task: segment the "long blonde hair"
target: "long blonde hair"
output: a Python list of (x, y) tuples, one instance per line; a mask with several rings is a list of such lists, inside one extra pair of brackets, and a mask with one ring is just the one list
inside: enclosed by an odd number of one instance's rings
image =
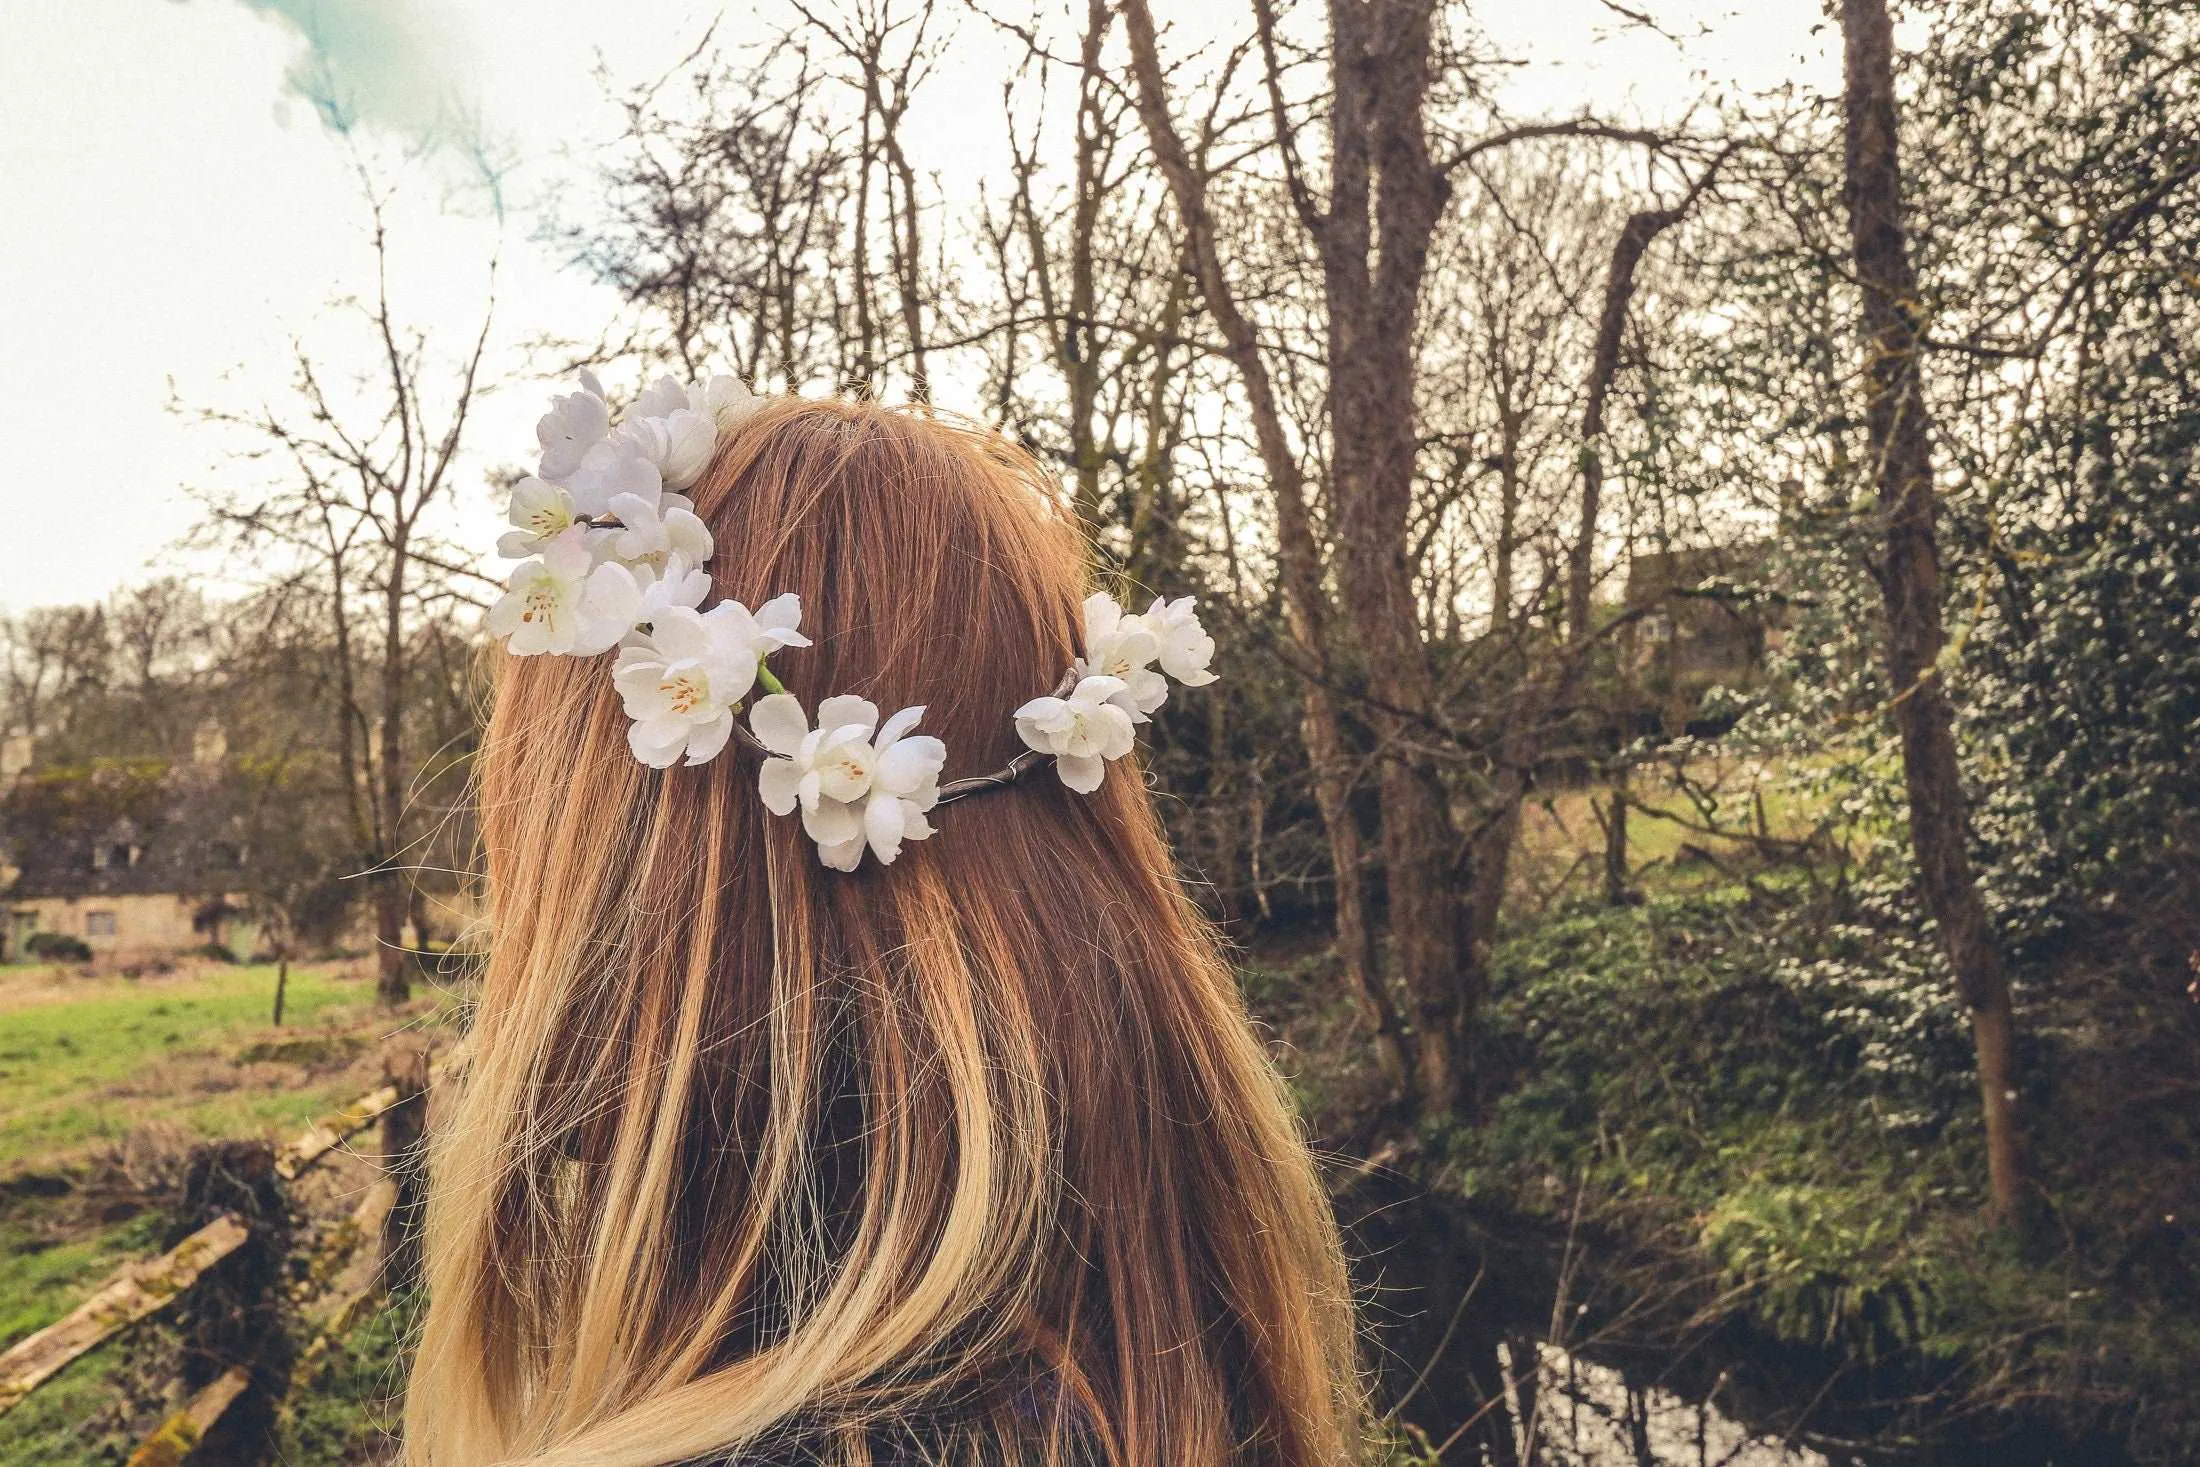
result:
[[(1215, 941), (1177, 884), (1161, 830), (1131, 760), (1087, 798), (1042, 775), (939, 811), (935, 838), (851, 875), (825, 870), (798, 825), (759, 804), (754, 757), (731, 750), (705, 766), (652, 773), (629, 756), (618, 699), (596, 658), (503, 658), (480, 774), (491, 940), (468, 1080), (438, 1122), (427, 1246), (428, 1310), (408, 1392), (406, 1451), (412, 1467), (477, 1467), (504, 1462), (639, 1467), (713, 1457), (742, 1461), (1104, 1464), (1108, 1467), (1330, 1467), (1358, 1452), (1352, 1309), (1334, 1224), (1311, 1159)], [(796, 590), (816, 646), (776, 655), (773, 667), (808, 701), (833, 691), (926, 708), (923, 727), (947, 740), (950, 777), (998, 768), (1018, 749), (1010, 712), (1052, 686), (1076, 653), (1086, 573), (1081, 540), (1038, 465), (995, 436), (863, 402), (786, 400), (737, 433), (693, 493), (716, 542), (714, 591), (748, 602)]]

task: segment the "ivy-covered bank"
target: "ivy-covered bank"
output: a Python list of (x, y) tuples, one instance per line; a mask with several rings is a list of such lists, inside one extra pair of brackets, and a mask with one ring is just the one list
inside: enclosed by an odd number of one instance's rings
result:
[[(1928, 935), (1872, 916), (1873, 903), (1795, 869), (1666, 878), (1633, 907), (1575, 904), (1517, 924), (1497, 952), (1483, 1034), (1481, 1111), (1390, 1140), (1392, 1166), (1502, 1234), (1529, 1231), (1559, 1255), (1567, 1298), (1528, 1317), (1561, 1319), (1569, 1344), (1667, 1356), (1704, 1350), (1718, 1332), (1797, 1347), (1805, 1398), (1772, 1402), (1767, 1414), (1856, 1440), (1974, 1442), (2028, 1423), (2144, 1461), (2190, 1461), (2200, 1450), (2200, 1132), (2195, 1122), (2193, 1003), (2152, 956), (2107, 933), (2045, 957), (2023, 973), (2025, 1094), (2041, 1203), (2031, 1237), (1995, 1232), (1981, 1210), (1984, 1169), (1967, 1037)], [(1292, 1003), (1327, 962), (1317, 953), (1251, 974), (1301, 1049), (1295, 1078), (1322, 1130), (1344, 1136), (1372, 1092), (1339, 1013)]]

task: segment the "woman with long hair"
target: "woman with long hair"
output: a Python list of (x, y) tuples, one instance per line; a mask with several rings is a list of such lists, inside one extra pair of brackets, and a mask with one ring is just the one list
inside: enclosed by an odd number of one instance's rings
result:
[[(1058, 1464), (1079, 1467), (1326, 1467), (1358, 1457), (1361, 1410), (1349, 1287), (1326, 1194), (1216, 941), (1183, 891), (1123, 732), (1150, 701), (1151, 642), (1098, 666), (1083, 541), (1059, 491), (1029, 456), (991, 433), (859, 400), (752, 399), (734, 383), (653, 389), (618, 430), (593, 381), (544, 420), (544, 472), (514, 495), (522, 569), (490, 623), (521, 655), (503, 655), (479, 775), (490, 950), (462, 1090), (436, 1121), (427, 1251), (428, 1308), (409, 1388), (405, 1448), (412, 1467), (536, 1464)], [(855, 699), (910, 710), (873, 737)]]

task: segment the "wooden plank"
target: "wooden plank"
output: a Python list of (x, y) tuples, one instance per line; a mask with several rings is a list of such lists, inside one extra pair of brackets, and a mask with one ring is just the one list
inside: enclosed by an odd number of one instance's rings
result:
[(292, 1180), (348, 1138), (372, 1124), (385, 1111), (398, 1102), (398, 1092), (394, 1086), (385, 1085), (313, 1123), (308, 1130), (278, 1151), (275, 1166), (278, 1175), (285, 1180)]
[(0, 1415), (8, 1411), (59, 1370), (106, 1339), (165, 1306), (207, 1271), (242, 1245), (250, 1235), (246, 1224), (234, 1214), (224, 1214), (182, 1241), (168, 1253), (153, 1260), (124, 1265), (100, 1289), (62, 1320), (24, 1339), (0, 1355)]
[(235, 1365), (195, 1395), (185, 1407), (172, 1415), (140, 1444), (127, 1461), (127, 1467), (179, 1467), (207, 1433), (251, 1383), (249, 1370)]
[[(293, 1180), (350, 1137), (372, 1124), (400, 1100), (394, 1085), (385, 1085), (313, 1123), (308, 1130), (277, 1151), (276, 1171), (285, 1181)], [(431, 1087), (466, 1059), (467, 1047), (463, 1041), (431, 1067), (429, 1083)]]
[[(158, 1259), (121, 1266), (95, 1293), (63, 1320), (24, 1339), (0, 1355), (0, 1414), (6, 1413), (59, 1370), (100, 1343), (159, 1309), (247, 1239), (249, 1232), (241, 1220), (225, 1214)], [(398, 1102), (397, 1087), (385, 1085), (314, 1123), (307, 1131), (278, 1150), (275, 1169), (284, 1180), (292, 1180)], [(464, 1062), (468, 1048), (463, 1041), (430, 1071), (431, 1087)], [(347, 1311), (354, 1310), (371, 1288), (338, 1296)], [(369, 1197), (369, 1207), (379, 1200), (379, 1189)]]

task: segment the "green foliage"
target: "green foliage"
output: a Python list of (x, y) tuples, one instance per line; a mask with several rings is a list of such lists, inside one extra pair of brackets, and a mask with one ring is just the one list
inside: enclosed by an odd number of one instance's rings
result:
[(1727, 1275), (1751, 1288), (1754, 1311), (1782, 1337), (1838, 1347), (1869, 1360), (1924, 1338), (1934, 1293), (1929, 1270), (1915, 1268), (1901, 1243), (1909, 1219), (1851, 1188), (1790, 1184), (1742, 1188), (1720, 1199), (1701, 1224), (1702, 1249)]
[(2013, 547), (2015, 562), (1971, 641), (1971, 767), (1991, 886), (2007, 924), (2034, 939), (2120, 902), (2187, 902), (2200, 888), (2200, 765), (2190, 750), (2200, 715), (2200, 405), (2198, 394), (2137, 446), (2138, 454), (2089, 485), (2077, 514), (2068, 520), (2028, 526)]
[(91, 961), (93, 955), (92, 950), (83, 940), (70, 934), (42, 931), (31, 934), (24, 942), (25, 953), (32, 958), (54, 963), (78, 963)]
[(87, 1425), (115, 1403), (128, 1342), (111, 1341), (78, 1360), (0, 1419), (0, 1467), (109, 1467), (124, 1460), (132, 1443), (115, 1432), (87, 1430)]
[(58, 1320), (79, 1302), (85, 1291), (124, 1260), (158, 1253), (159, 1217), (149, 1213), (84, 1236), (57, 1238), (19, 1206), (0, 1213), (0, 1350)]
[(321, 1354), (297, 1372), (277, 1426), (278, 1460), (301, 1467), (334, 1467), (383, 1460), (401, 1425), (403, 1383), (425, 1300), (417, 1292), (388, 1301), (345, 1334), (330, 1341)]
[(125, 820), (145, 822), (162, 813), (168, 798), (165, 786), (171, 763), (159, 757), (102, 758), (75, 764), (50, 766), (17, 778), (0, 797), (0, 815), (14, 838), (27, 842), (62, 839), (79, 831), (100, 830)]

